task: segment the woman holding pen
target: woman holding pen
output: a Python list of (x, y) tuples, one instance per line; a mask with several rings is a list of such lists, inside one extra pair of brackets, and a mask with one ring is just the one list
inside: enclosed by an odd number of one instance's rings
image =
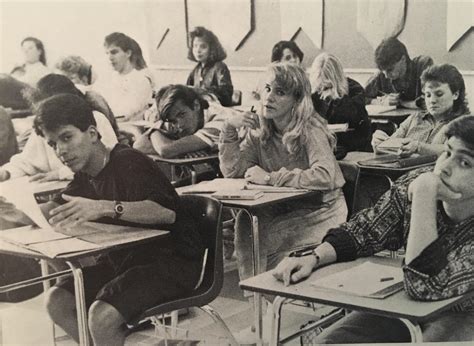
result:
[[(320, 241), (328, 229), (346, 220), (347, 210), (342, 190), (344, 180), (334, 155), (335, 137), (329, 132), (325, 120), (315, 112), (312, 104), (310, 83), (304, 70), (296, 64), (271, 64), (265, 76), (258, 114), (245, 112), (226, 119), (220, 136), (219, 149), (220, 168), (224, 176), (230, 178), (244, 178), (249, 182), (263, 185), (282, 186), (321, 191), (321, 198), (305, 198), (279, 204), (270, 208), (261, 208), (257, 214), (259, 220), (260, 272), (273, 267), (289, 252)], [(250, 220), (243, 213), (237, 216), (235, 242), (240, 278), (244, 279), (252, 276), (252, 244)], [(250, 129), (241, 144), (237, 130), (241, 127)]]

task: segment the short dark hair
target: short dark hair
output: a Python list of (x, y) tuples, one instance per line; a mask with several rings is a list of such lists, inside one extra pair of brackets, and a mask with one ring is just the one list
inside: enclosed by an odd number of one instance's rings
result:
[(446, 136), (448, 138), (455, 137), (463, 141), (464, 144), (470, 149), (474, 151), (474, 115), (463, 115), (453, 120), (447, 125)]
[(299, 59), (301, 63), (303, 60), (304, 54), (294, 41), (286, 41), (282, 40), (275, 44), (272, 50), (271, 58), (271, 62), (279, 62), (281, 61), (284, 49), (289, 48)]
[(452, 93), (458, 92), (459, 94), (458, 98), (454, 101), (453, 106), (453, 111), (460, 114), (465, 114), (469, 113), (468, 101), (465, 97), (465, 83), (462, 75), (456, 67), (452, 65), (448, 64), (442, 64), (438, 65), (433, 65), (424, 70), (420, 78), (422, 87), (428, 82), (435, 82), (448, 84), (450, 89)]
[(88, 104), (84, 99), (74, 95), (68, 94), (59, 94), (50, 97), (37, 104), (35, 108), (36, 116), (34, 120), (34, 128), (37, 134), (44, 137), (44, 131), (55, 131), (64, 126), (71, 125), (84, 132), (91, 126), (97, 126), (91, 107)]
[(390, 38), (384, 39), (375, 50), (375, 62), (379, 70), (386, 70), (392, 66), (400, 60), (404, 56), (409, 59), (408, 52), (405, 45), (396, 38), (391, 36)]
[(216, 62), (223, 61), (227, 56), (225, 51), (216, 35), (211, 31), (203, 27), (199, 26), (189, 33), (189, 38), (188, 59), (192, 61), (197, 61), (193, 54), (193, 42), (196, 37), (203, 39), (209, 46), (210, 53), (209, 55), (208, 62), (211, 64)]
[(37, 38), (33, 37), (27, 37), (23, 39), (21, 43), (21, 47), (25, 42), (33, 42), (36, 46), (37, 49), (40, 50), (40, 55), (39, 60), (40, 60), (42, 64), (46, 66), (47, 62), (46, 61), (46, 55), (44, 45), (42, 41)]
[[(169, 109), (177, 102), (181, 100), (186, 106), (192, 109), (194, 108), (194, 104), (197, 99), (201, 107), (201, 110), (207, 109), (209, 106), (208, 102), (203, 98), (202, 94), (198, 89), (178, 84), (172, 84), (164, 87), (160, 89), (155, 97), (159, 118), (162, 120), (166, 120), (168, 116)], [(200, 120), (198, 128), (202, 128), (204, 124), (204, 116), (202, 116)]]
[(80, 90), (76, 88), (73, 82), (67, 77), (63, 75), (55, 74), (49, 74), (41, 78), (37, 83), (36, 89), (30, 89), (25, 92), (25, 98), (31, 103), (29, 104), (34, 104), (54, 95), (61, 94), (71, 94), (79, 97), (84, 98), (84, 96)]
[(147, 67), (146, 61), (144, 60), (141, 48), (137, 42), (132, 38), (120, 32), (115, 32), (106, 36), (104, 44), (107, 47), (113, 45), (121, 48), (124, 52), (131, 51), (130, 61), (136, 70), (141, 70)]

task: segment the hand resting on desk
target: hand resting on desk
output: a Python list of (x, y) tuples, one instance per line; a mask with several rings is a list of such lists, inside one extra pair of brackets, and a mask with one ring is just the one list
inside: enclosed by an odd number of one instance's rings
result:
[(316, 248), (315, 251), (319, 258), (319, 262), (313, 254), (301, 257), (287, 257), (282, 260), (272, 272), (272, 275), (278, 280), (283, 282), (287, 287), (291, 283), (296, 283), (310, 276), (313, 270), (328, 264), (335, 262), (337, 258), (335, 250), (331, 244), (324, 242)]

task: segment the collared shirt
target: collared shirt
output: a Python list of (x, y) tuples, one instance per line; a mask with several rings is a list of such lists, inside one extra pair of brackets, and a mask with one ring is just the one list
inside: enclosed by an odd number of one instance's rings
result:
[(392, 134), (391, 138), (408, 138), (430, 144), (443, 144), (446, 139), (445, 133), (447, 124), (460, 114), (452, 113), (447, 117), (445, 119), (436, 121), (433, 115), (426, 111), (421, 111), (409, 116), (406, 120), (401, 123), (399, 128)]
[(366, 96), (369, 100), (385, 94), (394, 93), (400, 93), (400, 100), (405, 101), (413, 101), (422, 96), (422, 91), (420, 78), (422, 73), (425, 69), (433, 64), (432, 58), (427, 56), (418, 56), (408, 61), (407, 70), (404, 76), (396, 80), (391, 80), (385, 76), (383, 72), (379, 71), (370, 78), (365, 88)]
[[(436, 219), (438, 238), (429, 245), (409, 264), (403, 264), (405, 291), (415, 299), (428, 301), (444, 299), (461, 295), (474, 289), (474, 216), (457, 223), (450, 219), (445, 212), (442, 203), (438, 203)], [(408, 185), (422, 173), (430, 171), (432, 167), (415, 170), (397, 180), (391, 190), (385, 193), (374, 207), (362, 211), (357, 214), (349, 221), (334, 229), (330, 230), (323, 241), (327, 241), (335, 248), (338, 261), (352, 260), (356, 258), (370, 256), (384, 249), (393, 250), (406, 247), (410, 224), (411, 214), (411, 203), (408, 199)], [(458, 311), (474, 311), (474, 298), (454, 307)]]

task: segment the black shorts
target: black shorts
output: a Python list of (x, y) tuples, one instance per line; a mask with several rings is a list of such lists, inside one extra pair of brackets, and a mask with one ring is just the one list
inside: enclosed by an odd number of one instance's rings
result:
[[(201, 265), (200, 260), (191, 260), (166, 254), (153, 256), (153, 262), (139, 265), (135, 265), (123, 269), (121, 273), (117, 273), (113, 266), (106, 261), (92, 267), (83, 268), (85, 297), (87, 308), (96, 300), (101, 300), (115, 307), (122, 315), (127, 322), (131, 320), (147, 309), (157, 305), (180, 297), (192, 291), (199, 280)], [(74, 294), (74, 279), (70, 277), (59, 282), (55, 285)]]

